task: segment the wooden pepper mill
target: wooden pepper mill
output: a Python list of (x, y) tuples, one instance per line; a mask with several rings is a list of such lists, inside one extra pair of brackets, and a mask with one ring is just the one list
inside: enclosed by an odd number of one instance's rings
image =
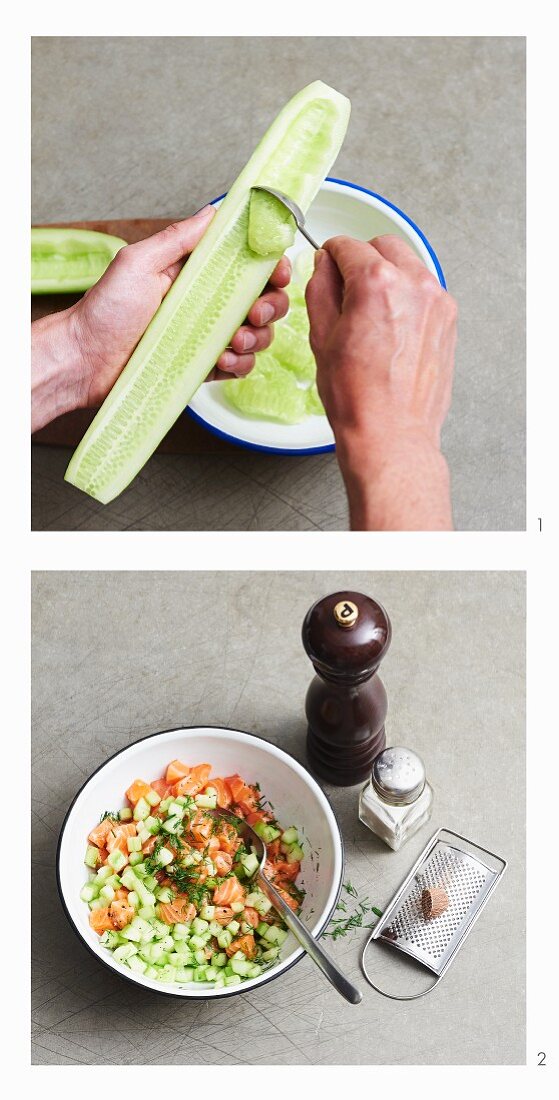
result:
[(317, 674), (310, 684), (306, 698), (306, 713), (308, 721), (307, 750), (309, 763), (313, 771), (323, 779), (338, 786), (348, 786), (364, 782), (370, 778), (373, 760), (386, 744), (384, 724), (388, 706), (386, 691), (377, 673), (381, 661), (388, 649), (391, 638), (391, 625), (387, 613), (379, 603), (359, 592), (343, 591), (324, 597), (312, 606), (304, 619), (302, 631), (303, 644)]

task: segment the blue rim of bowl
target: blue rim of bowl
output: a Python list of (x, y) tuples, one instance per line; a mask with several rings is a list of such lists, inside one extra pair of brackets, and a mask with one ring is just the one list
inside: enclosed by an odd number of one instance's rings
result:
[[(62, 824), (57, 845), (56, 858), (56, 884), (63, 910), (73, 932), (91, 955), (105, 968), (116, 977), (148, 993), (173, 998), (181, 997), (186, 1000), (208, 1000), (208, 991), (202, 991), (198, 994), (177, 992), (171, 993), (165, 990), (144, 986), (136, 979), (109, 966), (108, 962), (88, 944), (72, 917), (66, 903), (60, 877), (60, 854), (63, 837), (72, 810), (82, 792), (94, 776), (111, 761), (137, 744), (168, 733), (206, 729), (238, 733), (272, 745), (298, 764), (303, 767), (294, 755), (257, 734), (234, 728), (213, 725), (197, 726), (174, 727), (142, 737), (112, 754), (90, 774), (79, 789), (69, 805)], [(319, 787), (330, 808), (339, 839), (341, 859), (340, 878), (334, 901), (319, 929), (314, 931), (313, 936), (318, 939), (327, 927), (336, 909), (341, 894), (345, 868), (345, 851), (342, 833), (330, 800), (323, 790)], [(287, 966), (277, 973), (272, 973), (250, 989), (257, 989), (284, 975), (305, 957), (304, 949), (300, 948), (300, 954)], [(211, 1000), (223, 999), (244, 992), (242, 983), (218, 994), (212, 994)], [(317, 779), (305, 768), (314, 783), (318, 786)]]
[[(317, 447), (297, 448), (284, 448), (252, 443), (230, 434), (212, 424), (199, 414), (187, 406), (186, 411), (192, 419), (218, 438), (247, 450), (263, 453), (290, 456), (299, 456), (329, 453), (335, 451), (335, 444), (329, 444)], [(426, 236), (414, 221), (396, 205), (378, 193), (349, 181), (328, 176), (325, 181), (344, 186), (375, 198), (394, 211), (413, 229), (425, 246), (434, 264), (437, 276), (442, 287), (446, 290), (447, 286), (441, 264), (435, 251)], [(215, 205), (223, 199), (227, 192), (211, 200), (211, 205)]]

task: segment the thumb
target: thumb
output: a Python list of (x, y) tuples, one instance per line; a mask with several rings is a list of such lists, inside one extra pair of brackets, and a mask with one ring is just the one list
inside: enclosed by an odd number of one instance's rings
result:
[(311, 329), (311, 339), (319, 348), (333, 327), (341, 311), (343, 296), (343, 282), (336, 264), (330, 255), (321, 248), (315, 255), (315, 269), (306, 289), (306, 300)]
[(135, 263), (141, 264), (145, 270), (155, 274), (164, 271), (190, 254), (204, 234), (215, 213), (215, 208), (209, 205), (190, 218), (174, 223), (148, 238), (128, 247), (124, 252), (130, 254), (133, 250)]

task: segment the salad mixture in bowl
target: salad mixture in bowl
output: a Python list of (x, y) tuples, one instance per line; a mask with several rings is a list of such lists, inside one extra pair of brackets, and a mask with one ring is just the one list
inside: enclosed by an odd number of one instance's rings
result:
[(304, 853), (296, 826), (282, 829), (256, 783), (247, 783), (238, 773), (223, 778), (211, 775), (212, 765), (205, 763), (190, 766), (176, 759), (169, 763), (164, 776), (150, 781), (135, 778), (126, 791), (126, 806), (116, 811), (105, 811), (88, 834), (85, 862), (90, 874), (79, 895), (89, 909), (89, 924), (118, 964), (145, 978), (168, 984), (204, 983), (217, 990), (253, 979), (275, 964), (288, 933), (278, 913), (255, 881), (259, 861), (240, 838), (235, 818), (245, 819), (268, 846), (265, 873), (293, 911), (299, 912), (305, 893), (297, 884)]

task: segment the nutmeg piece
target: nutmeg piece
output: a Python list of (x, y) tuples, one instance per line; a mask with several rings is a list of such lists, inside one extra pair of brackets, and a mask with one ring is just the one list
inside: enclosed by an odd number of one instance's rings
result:
[(433, 919), (441, 915), (448, 908), (449, 900), (447, 893), (442, 886), (423, 889), (421, 897), (421, 907), (424, 919), (427, 920)]

